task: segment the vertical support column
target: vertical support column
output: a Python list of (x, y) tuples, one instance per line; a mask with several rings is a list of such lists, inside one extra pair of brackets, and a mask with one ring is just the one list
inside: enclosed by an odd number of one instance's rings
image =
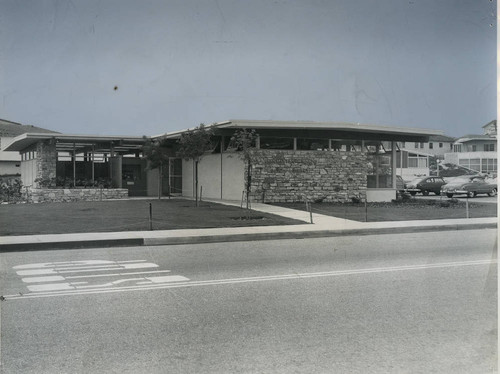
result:
[(392, 140), (391, 145), (392, 152), (391, 165), (392, 187), (392, 188), (397, 189), (396, 176), (397, 168), (396, 170), (397, 161), (396, 142)]
[(29, 167), (30, 173), (32, 177), (31, 180), (25, 180), (25, 185), (33, 183), (36, 187), (35, 179), (39, 178), (45, 180), (50, 180), (50, 184), (54, 183), (56, 175), (57, 152), (55, 138), (50, 140), (37, 142), (34, 151), (30, 151), (24, 155), (24, 159), (23, 166), (30, 165)]
[(113, 144), (111, 141), (110, 145), (110, 149), (109, 166), (109, 177), (111, 181), (111, 187), (114, 187), (113, 182), (113, 163), (114, 153)]
[(92, 145), (91, 162), (92, 181), (92, 185), (95, 185), (95, 145)]
[(76, 187), (76, 145), (77, 144), (73, 143), (72, 161), (73, 169), (73, 187)]
[(173, 174), (172, 160), (170, 156), (168, 159), (168, 181), (169, 195), (169, 199), (172, 194), (172, 172)]
[(225, 144), (224, 143), (224, 136), (221, 136), (220, 149), (220, 156), (221, 154), (220, 161), (220, 195), (221, 201), (223, 198), (223, 156)]
[(332, 139), (328, 139), (328, 150), (331, 151), (332, 149)]
[(293, 139), (293, 150), (296, 151), (297, 149), (297, 139), (295, 136)]

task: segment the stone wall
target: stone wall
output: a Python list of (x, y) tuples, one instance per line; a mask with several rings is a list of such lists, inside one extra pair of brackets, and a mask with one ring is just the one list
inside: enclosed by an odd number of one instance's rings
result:
[(55, 142), (51, 140), (37, 142), (36, 147), (36, 178), (51, 180), (55, 180), (56, 176), (56, 171), (57, 155), (56, 146)]
[[(328, 202), (351, 202), (353, 198), (365, 202), (367, 185), (366, 154), (359, 152), (313, 151), (267, 150), (252, 150), (252, 160), (251, 197), (253, 201), (262, 202), (294, 202), (305, 201), (306, 197), (310, 201), (320, 200)], [(248, 174), (245, 169), (245, 179)]]
[(24, 199), (30, 202), (36, 203), (51, 202), (63, 202), (86, 201), (96, 201), (114, 199), (123, 199), (128, 197), (128, 189), (102, 189), (96, 188), (88, 189), (84, 189), (42, 188), (28, 188), (27, 191), (23, 188)]

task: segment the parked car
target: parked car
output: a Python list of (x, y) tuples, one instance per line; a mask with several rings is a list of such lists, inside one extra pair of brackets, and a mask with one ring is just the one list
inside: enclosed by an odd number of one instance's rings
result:
[(466, 181), (461, 181), (449, 183), (441, 187), (441, 194), (445, 195), (451, 199), (454, 195), (464, 194), (471, 198), (472, 198), (479, 194), (486, 194), (490, 196), (495, 196), (497, 193), (497, 184), (487, 181), (481, 176), (476, 176), (468, 178)]
[(430, 191), (439, 196), (441, 190), (441, 186), (446, 184), (445, 180), (441, 177), (431, 176), (433, 177), (424, 177), (418, 178), (408, 183), (405, 191), (408, 192), (413, 196), (417, 194), (417, 193), (421, 193), (425, 196), (429, 195)]

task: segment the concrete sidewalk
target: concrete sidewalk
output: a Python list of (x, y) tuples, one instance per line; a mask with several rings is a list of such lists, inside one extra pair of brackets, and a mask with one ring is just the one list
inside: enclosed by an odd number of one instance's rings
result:
[[(289, 209), (281, 207), (258, 203), (252, 203), (251, 208), (256, 211), (265, 212), (299, 220), (305, 224), (291, 225), (246, 227), (144, 231), (63, 234), (8, 236), (0, 237), (0, 252), (37, 250), (122, 246), (163, 245), (188, 244), (239, 241), (304, 238), (380, 234), (472, 229), (497, 228), (497, 217), (462, 219), (423, 220), (413, 221), (367, 222), (359, 222), (313, 213), (313, 224), (310, 223), (310, 216), (308, 212)], [(240, 206), (240, 201), (226, 201), (214, 200), (213, 203)]]

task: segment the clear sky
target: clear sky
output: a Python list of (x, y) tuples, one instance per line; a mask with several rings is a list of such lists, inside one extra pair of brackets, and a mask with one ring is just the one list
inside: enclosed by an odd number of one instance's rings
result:
[(167, 0), (160, 1), (141, 0), (0, 0), (0, 118), (72, 134), (131, 135), (152, 135), (230, 119), (341, 121), (394, 126), (440, 129), (451, 136), (482, 132), (481, 126), (496, 118), (496, 52), (496, 1), (482, 0)]

